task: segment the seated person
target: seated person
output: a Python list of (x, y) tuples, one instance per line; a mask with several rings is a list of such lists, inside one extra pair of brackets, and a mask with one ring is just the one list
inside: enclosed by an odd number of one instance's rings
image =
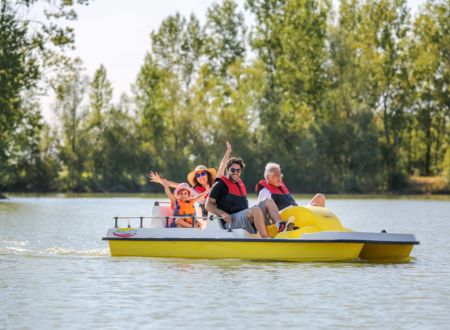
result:
[[(266, 180), (260, 180), (255, 189), (258, 196), (258, 203), (268, 198), (272, 198), (280, 211), (283, 209), (290, 206), (296, 206), (298, 205), (284, 184), (282, 179), (283, 177), (280, 166), (278, 164), (270, 162), (266, 164), (264, 176)], [(323, 207), (325, 206), (325, 196), (322, 194), (316, 194), (307, 205)]]
[(281, 226), (278, 210), (272, 199), (268, 199), (255, 206), (249, 208), (245, 186), (240, 177), (245, 165), (242, 159), (235, 157), (231, 157), (226, 166), (227, 174), (217, 179), (206, 201), (206, 209), (210, 212), (222, 217), (224, 221), (228, 223), (231, 228), (242, 228), (253, 234), (257, 231), (262, 238), (270, 238), (266, 226), (272, 221), (276, 224), (279, 229), (286, 225)]
[[(187, 215), (195, 216), (195, 202), (203, 198), (206, 192), (200, 194), (195, 197), (193, 197), (195, 193), (190, 186), (186, 183), (180, 183), (175, 190), (173, 194), (170, 190), (167, 180), (163, 179), (162, 182), (166, 193), (168, 197), (171, 201), (174, 206), (174, 216), (189, 216)], [(175, 218), (174, 222), (177, 228), (192, 228), (193, 218), (189, 217), (184, 218)], [(201, 223), (195, 220), (194, 225), (195, 228), (201, 228)]]

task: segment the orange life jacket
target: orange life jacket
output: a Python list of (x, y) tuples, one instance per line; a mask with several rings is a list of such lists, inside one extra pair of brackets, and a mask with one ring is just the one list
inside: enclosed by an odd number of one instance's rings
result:
[[(188, 201), (186, 202), (181, 200), (177, 200), (175, 204), (174, 215), (175, 216), (195, 215), (195, 208), (194, 201)], [(182, 219), (190, 224), (192, 224), (192, 218), (182, 218)]]

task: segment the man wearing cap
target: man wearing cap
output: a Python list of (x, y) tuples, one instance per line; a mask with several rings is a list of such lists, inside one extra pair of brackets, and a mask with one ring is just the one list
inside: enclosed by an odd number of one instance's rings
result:
[(205, 206), (208, 211), (221, 217), (229, 224), (231, 228), (242, 228), (251, 233), (256, 233), (257, 230), (262, 238), (270, 238), (267, 231), (266, 226), (272, 220), (278, 225), (280, 221), (278, 210), (272, 199), (267, 199), (257, 205), (250, 208), (248, 206), (248, 201), (246, 195), (246, 189), (244, 184), (240, 177), (245, 165), (241, 158), (233, 157), (228, 160), (226, 167), (228, 174), (217, 179), (209, 194)]

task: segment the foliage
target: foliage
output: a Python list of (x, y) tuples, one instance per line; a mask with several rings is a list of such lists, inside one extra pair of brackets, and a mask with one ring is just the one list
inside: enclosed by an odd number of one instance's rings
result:
[(414, 123), (417, 133), (414, 142), (420, 146), (421, 152), (411, 160), (422, 175), (430, 175), (441, 172), (445, 152), (448, 146), (450, 103), (450, 35), (450, 7), (446, 1), (441, 2), (429, 2), (425, 7), (425, 11), (418, 15), (414, 25), (415, 38), (411, 42), (410, 56), (413, 62), (412, 69), (414, 100)]
[[(113, 87), (107, 76), (107, 68), (101, 65), (91, 78), (85, 76), (80, 62), (55, 51), (54, 45), (70, 47), (73, 37), (71, 29), (65, 30), (51, 23), (34, 35), (29, 33), (27, 22), (18, 20), (9, 2), (2, 1), (0, 53), (0, 125), (1, 188), (15, 190), (125, 191), (152, 190), (157, 186), (147, 184), (146, 173), (152, 169), (175, 181), (185, 181), (188, 171), (200, 163), (217, 168), (225, 149), (225, 141), (231, 141), (234, 154), (243, 157), (248, 166), (243, 176), (249, 190), (262, 177), (265, 163), (273, 160), (282, 166), (286, 183), (293, 192), (335, 192), (426, 191), (439, 186), (440, 193), (448, 191), (444, 184), (450, 179), (449, 39), (450, 5), (447, 0), (429, 0), (415, 17), (411, 16), (405, 0), (341, 0), (336, 12), (329, 0), (246, 0), (245, 10), (254, 17), (254, 26), (247, 25), (244, 14), (233, 0), (224, 0), (208, 8), (204, 24), (194, 15), (187, 17), (177, 14), (167, 17), (151, 35), (151, 42), (134, 84), (131, 97), (124, 95), (118, 104), (113, 103)], [(32, 92), (45, 65), (53, 63), (61, 67), (52, 83), (57, 95), (55, 110), (58, 116), (57, 126), (53, 129), (43, 122)], [(58, 1), (51, 18), (76, 18), (73, 1)], [(417, 179), (418, 175), (433, 177), (443, 175), (446, 179)], [(36, 1), (25, 1), (26, 6)]]
[[(56, 68), (71, 61), (58, 51), (73, 44), (73, 32), (69, 26), (64, 27), (56, 23), (62, 19), (69, 20), (76, 19), (73, 1), (48, 1), (49, 8), (45, 13), (46, 20), (38, 22), (28, 20), (22, 12), (37, 4), (36, 0), (20, 1), (0, 0), (0, 179), (0, 188), (44, 191), (57, 188), (54, 183), (57, 174), (58, 162), (50, 147), (54, 143), (49, 141), (51, 135), (49, 127), (43, 121), (37, 101), (40, 82), (49, 75), (42, 72), (52, 67)], [(77, 3), (88, 3), (84, 0), (81, 0)]]
[(10, 7), (2, 1), (0, 11), (0, 110), (0, 161), (5, 162), (11, 151), (9, 147), (14, 136), (14, 133), (18, 128), (25, 121), (26, 113), (22, 106), (22, 102), (21, 93), (25, 90), (33, 87), (38, 76), (38, 70), (34, 58), (28, 56), (28, 49), (30, 42), (26, 37), (26, 26), (17, 21)]

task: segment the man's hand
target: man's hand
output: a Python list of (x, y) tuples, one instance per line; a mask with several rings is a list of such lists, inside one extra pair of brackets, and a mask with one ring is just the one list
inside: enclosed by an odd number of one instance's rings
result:
[(225, 222), (230, 223), (231, 223), (232, 219), (230, 214), (223, 212), (221, 215), (221, 216), (224, 220)]
[(226, 140), (227, 151), (226, 149), (226, 154), (229, 154), (227, 155), (231, 154), (232, 149), (231, 144), (227, 141)]

